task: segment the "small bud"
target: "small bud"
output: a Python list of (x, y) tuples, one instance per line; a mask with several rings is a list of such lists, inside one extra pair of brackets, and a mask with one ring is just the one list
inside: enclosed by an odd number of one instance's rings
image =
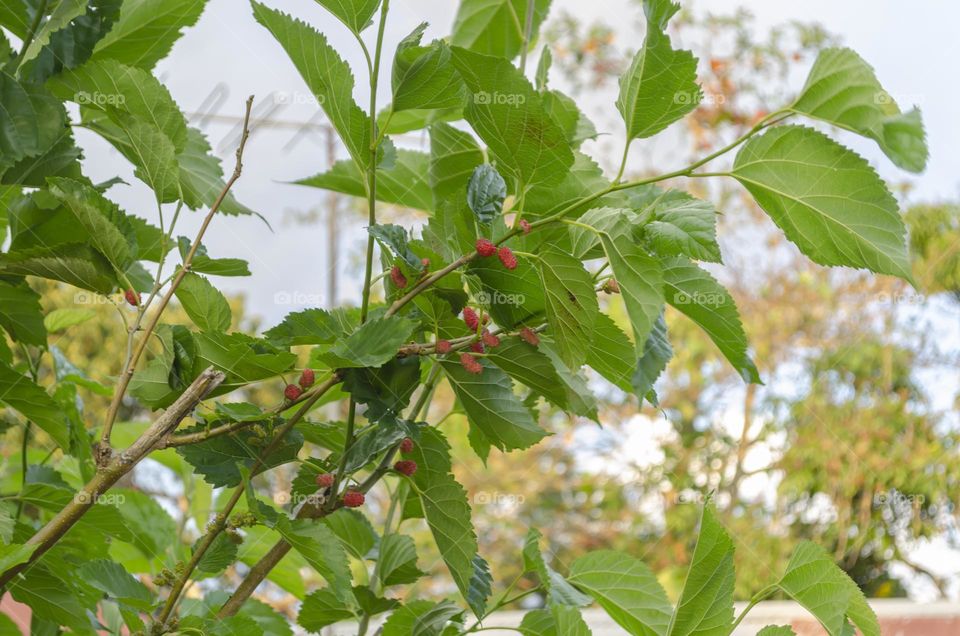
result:
[(334, 475), (327, 473), (323, 473), (317, 475), (315, 480), (317, 485), (322, 488), (328, 488), (332, 486), (334, 482)]
[(610, 278), (605, 281), (602, 287), (602, 291), (608, 294), (620, 294), (620, 287), (618, 282), (614, 278)]
[(290, 384), (285, 387), (284, 394), (285, 398), (290, 401), (294, 401), (298, 399), (302, 394), (302, 390), (298, 385)]
[(531, 229), (532, 229), (530, 224), (526, 219), (522, 219), (519, 224), (522, 231), (525, 235), (530, 233)]
[(422, 267), (424, 271), (428, 270), (431, 264), (431, 262), (429, 258), (422, 258), (421, 261)]
[(534, 346), (538, 346), (540, 341), (538, 336), (535, 331), (534, 331), (528, 327), (523, 327), (519, 332), (519, 336), (528, 343)]

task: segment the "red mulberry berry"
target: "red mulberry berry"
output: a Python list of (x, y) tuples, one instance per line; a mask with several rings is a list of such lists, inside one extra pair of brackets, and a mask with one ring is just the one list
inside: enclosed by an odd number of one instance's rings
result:
[(285, 398), (290, 401), (294, 401), (298, 399), (302, 394), (302, 390), (298, 385), (290, 384), (285, 387), (284, 394)]
[(448, 353), (452, 350), (452, 344), (447, 340), (440, 340), (436, 342), (435, 351), (439, 354), (444, 355)]
[(365, 501), (365, 497), (364, 493), (358, 490), (348, 490), (343, 497), (343, 502), (346, 507), (355, 508), (362, 506)]
[(537, 334), (533, 330), (528, 327), (523, 327), (519, 332), (519, 336), (524, 340), (533, 346), (538, 346), (540, 341)]
[(327, 473), (325, 474), (318, 474), (315, 479), (317, 485), (323, 488), (328, 488), (332, 486), (334, 481), (334, 475)]
[(391, 270), (390, 275), (391, 279), (395, 286), (402, 289), (407, 286), (407, 280), (406, 278), (398, 266), (393, 266)]
[(395, 463), (394, 469), (402, 474), (407, 476), (411, 476), (415, 473), (417, 469), (417, 463), (411, 460), (400, 460)]
[(301, 388), (305, 390), (314, 384), (315, 380), (315, 374), (313, 370), (309, 368), (307, 368), (302, 371), (298, 383)]
[(484, 330), (482, 334), (482, 340), (484, 345), (491, 348), (495, 348), (501, 344), (499, 337), (493, 334), (486, 330)]
[(490, 240), (483, 238), (476, 240), (476, 252), (482, 257), (488, 257), (493, 255), (496, 251), (496, 247)]
[(425, 270), (428, 270), (431, 264), (431, 262), (429, 258), (422, 258), (421, 261), (422, 268)]
[(523, 234), (529, 234), (532, 228), (530, 224), (526, 219), (522, 219), (519, 224)]
[(479, 318), (475, 310), (467, 306), (463, 311), (463, 317), (465, 325), (472, 331), (476, 331), (479, 325)]
[(482, 374), (483, 370), (483, 366), (479, 363), (475, 357), (467, 353), (463, 353), (460, 357), (460, 361), (465, 370), (473, 374)]
[(476, 342), (471, 343), (470, 348), (473, 352), (478, 353), (484, 353), (485, 349), (483, 343), (479, 341), (474, 341)]
[(514, 270), (517, 266), (518, 263), (516, 257), (508, 247), (502, 245), (497, 252), (500, 262), (509, 270)]
[(140, 302), (140, 296), (137, 292), (132, 289), (127, 289), (124, 294), (125, 299), (128, 304), (135, 307), (139, 306)]
[(402, 454), (407, 454), (413, 451), (414, 447), (414, 443), (411, 438), (407, 437), (402, 440), (400, 444), (400, 450)]

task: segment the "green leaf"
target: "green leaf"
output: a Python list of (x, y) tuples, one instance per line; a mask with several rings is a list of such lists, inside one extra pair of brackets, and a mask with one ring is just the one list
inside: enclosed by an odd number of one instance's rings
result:
[(541, 51), (541, 54), (535, 75), (535, 85), (538, 91), (544, 92), (548, 87), (548, 83), (549, 73), (553, 60), (550, 46), (544, 46)]
[(295, 354), (272, 347), (268, 342), (239, 333), (225, 334), (210, 331), (195, 336), (199, 354), (193, 370), (197, 373), (211, 364), (227, 372), (227, 379), (213, 395), (223, 394), (240, 386), (280, 375), (292, 368), (297, 359)]
[(486, 560), (478, 554), (473, 557), (474, 571), (469, 584), (466, 596), (467, 602), (471, 609), (477, 617), (485, 616), (486, 612), (487, 603), (492, 591), (492, 577), (489, 566)]
[(0, 360), (0, 401), (10, 408), (18, 412), (46, 432), (61, 449), (70, 449), (69, 430), (60, 408), (44, 389), (37, 385), (28, 377), (19, 373)]
[(351, 592), (351, 575), (346, 553), (334, 534), (326, 525), (307, 519), (290, 520), (281, 516), (275, 528), (290, 545), (304, 557), (311, 567), (327, 580), (333, 593), (343, 602)]
[[(255, 464), (264, 449), (246, 444), (247, 436), (242, 433), (223, 435), (194, 444), (177, 447), (176, 452), (193, 467), (210, 484), (215, 487), (234, 487), (242, 482), (241, 465), (248, 469)], [(293, 461), (303, 444), (303, 436), (295, 430), (286, 434), (281, 443), (266, 457), (261, 458), (261, 464), (256, 474), (277, 466)], [(204, 429), (198, 427), (183, 430), (183, 432), (192, 432)]]
[(540, 547), (542, 536), (539, 530), (532, 528), (527, 533), (522, 553), (525, 571), (536, 573), (542, 588), (547, 592), (550, 605), (567, 605), (580, 607), (592, 604), (593, 599), (577, 590), (561, 575), (554, 570), (547, 564)]
[(627, 235), (618, 235), (605, 231), (600, 233), (601, 241), (614, 275), (620, 287), (621, 293), (634, 333), (634, 343), (636, 351), (640, 353), (655, 321), (661, 312), (663, 304), (663, 281), (665, 275), (659, 263), (631, 241)]
[[(42, 318), (43, 323), (48, 333), (55, 333), (63, 331), (69, 328), (83, 323), (95, 317), (97, 313), (92, 310), (76, 308), (60, 308), (52, 311)], [(2, 285), (0, 285), (0, 290), (2, 290)]]
[(404, 438), (415, 434), (416, 426), (412, 423), (400, 420), (386, 418), (374, 425), (373, 429), (359, 436), (351, 445), (347, 451), (344, 468), (344, 473), (352, 473), (363, 467), (386, 449), (398, 443)]
[(575, 368), (583, 364), (589, 352), (592, 331), (599, 311), (598, 301), (592, 277), (577, 258), (551, 247), (541, 252), (536, 261), (546, 300), (546, 316), (551, 333), (555, 338), (561, 359), (568, 365)]
[(21, 39), (25, 38), (31, 24), (31, 20), (27, 10), (27, 4), (23, 2), (15, 1), (0, 4), (0, 24)]
[(41, 86), (22, 84), (6, 72), (0, 71), (0, 110), (4, 115), (3, 125), (0, 129), (0, 172), (24, 159), (41, 155), (57, 142), (65, 131), (66, 116), (62, 105)]
[(644, 11), (647, 22), (644, 46), (636, 55), (630, 67), (620, 78), (620, 93), (616, 104), (626, 124), (628, 142), (637, 138), (647, 138), (661, 131), (696, 108), (703, 95), (696, 81), (697, 60), (690, 51), (674, 50), (669, 37), (666, 33), (667, 23), (680, 8), (679, 4), (666, 0), (644, 0)]
[(393, 93), (392, 113), (418, 109), (436, 109), (459, 108), (464, 105), (466, 97), (465, 87), (451, 60), (450, 48), (440, 40), (426, 47), (419, 45), (425, 22), (399, 44), (394, 60), (392, 83)]
[(481, 223), (488, 224), (501, 214), (503, 207), (503, 203), (507, 195), (506, 183), (494, 167), (489, 164), (481, 164), (475, 168), (469, 180), (467, 188), (467, 204)]
[(359, 34), (372, 23), (372, 17), (379, 7), (381, 0), (315, 0), (336, 17), (354, 33)]
[(51, 36), (56, 32), (68, 26), (73, 19), (85, 13), (87, 6), (86, 0), (61, 0), (53, 9), (49, 16), (37, 31), (22, 57), (21, 64), (28, 62), (36, 57), (45, 46), (49, 44)]
[(0, 546), (0, 571), (5, 571), (15, 566), (28, 561), (30, 557), (39, 546), (35, 544), (6, 544)]
[(631, 380), (636, 366), (637, 357), (633, 346), (628, 337), (607, 314), (600, 312), (597, 317), (590, 343), (590, 349), (585, 362), (607, 380), (622, 390), (628, 392), (632, 390)]
[[(523, 46), (527, 0), (461, 0), (455, 20), (451, 40), (452, 45), (463, 47), (479, 53), (505, 58), (511, 60), (519, 54)], [(534, 0), (534, 9), (532, 27), (533, 41), (549, 10), (551, 0)]]
[(125, 570), (122, 565), (113, 561), (99, 559), (83, 563), (77, 571), (84, 581), (111, 598), (131, 606), (144, 610), (151, 609), (153, 602), (153, 595), (144, 585)]
[(470, 93), (464, 116), (497, 159), (499, 168), (525, 188), (536, 186), (549, 186), (560, 182), (573, 164), (574, 156), (564, 132), (545, 110), (540, 95), (523, 75), (507, 59), (490, 57), (459, 48), (453, 48), (453, 61), (464, 80)]
[(873, 68), (850, 48), (828, 48), (820, 51), (801, 94), (789, 109), (852, 131), (876, 141), (885, 154), (900, 168), (913, 172), (920, 172), (925, 169), (929, 154), (920, 113), (916, 108), (906, 113), (902, 112), (894, 99), (884, 90), (875, 76)]
[(514, 393), (511, 380), (505, 373), (482, 360), (483, 372), (479, 375), (470, 374), (455, 360), (442, 360), (441, 365), (472, 426), (476, 427), (491, 444), (504, 451), (526, 449), (539, 442), (548, 433), (539, 426), (530, 413)]
[[(223, 276), (250, 276), (247, 260), (233, 258), (222, 258), (216, 259), (209, 257), (205, 246), (201, 244), (196, 251), (191, 262), (190, 268), (192, 272)], [(191, 241), (185, 237), (179, 237), (177, 243), (181, 257), (184, 261), (191, 248)]]
[(338, 622), (354, 618), (354, 613), (350, 610), (345, 608), (343, 601), (335, 594), (331, 588), (322, 588), (305, 597), (297, 618), (297, 623), (309, 632), (320, 632), (323, 628)]
[(6, 330), (10, 337), (15, 341), (30, 345), (45, 346), (47, 339), (47, 330), (40, 304), (40, 296), (35, 292), (24, 282), (16, 286), (0, 280), (0, 327)]
[(398, 418), (409, 403), (411, 395), (419, 385), (421, 377), (420, 370), (420, 360), (418, 356), (410, 356), (391, 360), (379, 368), (349, 369), (343, 371), (343, 390), (351, 394), (357, 403), (367, 405), (368, 409), (365, 415), (368, 421), (374, 422)]
[(530, 388), (535, 394), (544, 396), (549, 402), (562, 409), (567, 409), (570, 403), (561, 378), (549, 357), (535, 347), (517, 337), (501, 338), (501, 346), (487, 350), (487, 359), (505, 372), (512, 378)]
[(384, 537), (380, 543), (378, 560), (379, 564), (378, 576), (384, 587), (413, 583), (426, 574), (417, 567), (417, 556), (415, 544), (412, 537), (399, 534), (391, 534)]
[(196, 567), (197, 571), (209, 576), (218, 574), (223, 571), (231, 564), (237, 560), (238, 546), (227, 533), (220, 533), (214, 539), (208, 550), (203, 554)]
[(126, 216), (117, 205), (107, 199), (95, 189), (80, 182), (53, 176), (50, 180), (50, 192), (61, 201), (88, 233), (92, 244), (111, 264), (119, 272), (126, 271), (135, 258), (137, 251), (136, 240), (131, 227), (126, 221)]
[(552, 362), (562, 382), (562, 387), (566, 394), (569, 405), (568, 410), (577, 415), (589, 418), (599, 423), (597, 408), (597, 401), (587, 384), (586, 378), (579, 373), (579, 368), (575, 369), (568, 366), (560, 357), (553, 339), (544, 336), (541, 340), (539, 348)]
[(603, 608), (609, 616), (631, 634), (639, 636), (656, 636), (665, 634), (672, 611), (671, 605), (655, 576), (645, 564), (627, 554), (607, 550), (590, 553), (574, 561), (570, 569), (569, 581), (592, 596)]
[(132, 114), (137, 120), (149, 123), (168, 137), (178, 151), (183, 150), (187, 139), (187, 124), (179, 108), (164, 85), (150, 73), (140, 68), (125, 65), (114, 60), (106, 59), (89, 62), (80, 67), (52, 78), (47, 85), (51, 92), (61, 99), (73, 101), (85, 107), (99, 110), (110, 116), (111, 110), (116, 109)]
[(578, 609), (574, 607), (554, 605), (547, 609), (534, 610), (525, 614), (519, 629), (524, 634), (543, 636), (590, 636), (592, 632), (584, 621)]
[(643, 227), (643, 233), (647, 237), (656, 253), (666, 256), (675, 256), (684, 255), (694, 260), (721, 263), (721, 256), (716, 234), (717, 211), (710, 203), (693, 197), (684, 192), (669, 189), (644, 211), (651, 214), (654, 219)]
[(664, 292), (667, 302), (696, 323), (706, 332), (731, 364), (746, 382), (761, 384), (759, 374), (747, 351), (748, 345), (734, 300), (727, 291), (707, 272), (683, 257), (676, 257), (663, 262)]
[[(424, 153), (410, 150), (400, 149), (393, 164), (389, 168), (381, 167), (377, 169), (377, 201), (421, 210), (430, 211), (434, 206), (433, 196), (427, 179), (429, 157)], [(354, 161), (337, 161), (329, 171), (296, 181), (296, 184), (324, 189), (366, 199), (366, 177)]]
[(797, 636), (790, 626), (765, 626), (756, 636)]
[(468, 182), (476, 167), (484, 163), (484, 155), (482, 150), (470, 134), (444, 123), (437, 123), (430, 127), (430, 151), (429, 174), (430, 185), (433, 191), (435, 200), (439, 202), (450, 196), (462, 196), (466, 193)]
[(64, 129), (58, 140), (52, 145), (39, 155), (22, 159), (0, 175), (0, 183), (7, 184), (18, 184), (38, 188), (46, 186), (46, 178), (52, 176), (70, 177), (76, 179), (81, 178), (81, 169), (79, 160), (83, 154), (76, 146), (70, 129)]
[(119, 19), (110, 31), (96, 46), (94, 59), (113, 59), (125, 64), (151, 70), (158, 61), (167, 56), (175, 43), (182, 36), (182, 30), (196, 23), (206, 5), (206, 0), (124, 0)]
[(331, 312), (321, 309), (314, 308), (288, 314), (281, 323), (266, 331), (264, 335), (267, 339), (279, 346), (330, 344), (355, 327), (354, 323), (348, 319), (342, 310), (335, 310)]
[(410, 337), (417, 326), (416, 322), (400, 316), (392, 316), (388, 318), (368, 321), (346, 338), (335, 343), (327, 353), (321, 354), (320, 358), (326, 362), (333, 368), (379, 367), (395, 357), (400, 346), (408, 342)]
[(463, 612), (458, 606), (448, 600), (438, 603), (422, 600), (410, 602), (394, 611), (384, 624), (382, 628), (381, 636), (440, 636), (441, 632), (448, 621)]
[(880, 636), (880, 628), (876, 617), (858, 586), (844, 571), (840, 569), (820, 546), (805, 540), (795, 550), (783, 576), (777, 585), (781, 590), (812, 613), (831, 636), (842, 636), (847, 633), (844, 628), (848, 618), (857, 626), (864, 636)]
[(36, 248), (12, 251), (0, 255), (0, 273), (24, 276), (29, 275), (61, 281), (74, 286), (104, 294), (109, 294), (118, 286), (113, 268), (103, 255), (85, 244), (62, 244), (51, 248)]
[(439, 550), (460, 592), (466, 597), (474, 571), (473, 559), (477, 552), (477, 539), (471, 520), (471, 513), (465, 490), (455, 479), (451, 471), (450, 447), (443, 435), (434, 428), (426, 427), (422, 432), (421, 439), (409, 456), (418, 464), (418, 470), (412, 477), (422, 505), (424, 515)]
[(674, 354), (668, 338), (666, 323), (662, 314), (655, 322), (648, 338), (644, 345), (643, 353), (638, 361), (632, 379), (633, 390), (640, 399), (646, 399), (656, 406), (657, 402), (656, 395), (653, 389), (654, 384)]
[[(185, 205), (193, 211), (202, 207), (211, 208), (226, 188), (220, 160), (212, 154), (209, 143), (201, 131), (188, 126), (185, 146), (176, 156), (176, 161), (179, 166), (179, 183)], [(228, 192), (221, 203), (218, 212), (230, 215), (242, 215), (255, 214), (252, 210), (238, 202), (232, 192)]]
[(34, 615), (57, 625), (67, 626), (76, 633), (92, 635), (96, 633), (92, 628), (86, 611), (93, 608), (90, 598), (80, 599), (70, 582), (53, 573), (47, 566), (35, 565), (23, 572), (23, 576), (10, 590), (12, 598), (31, 607)]
[(817, 131), (800, 126), (780, 126), (748, 141), (737, 155), (732, 175), (746, 187), (764, 210), (805, 255), (821, 265), (861, 268), (910, 280), (910, 265), (905, 238), (906, 232), (896, 201), (877, 174), (863, 158)]
[(184, 310), (197, 326), (204, 331), (226, 332), (229, 328), (232, 320), (232, 315), (228, 301), (207, 279), (191, 272), (185, 275), (175, 293)]
[(324, 36), (305, 23), (253, 1), (254, 14), (258, 22), (269, 30), (284, 48), (348, 149), (350, 155), (362, 171), (370, 164), (370, 124), (368, 115), (353, 100), (354, 78), (348, 65), (328, 43)]
[(410, 247), (410, 238), (405, 227), (393, 224), (377, 224), (367, 228), (369, 234), (373, 236), (382, 246), (393, 253), (395, 257), (402, 260), (409, 269), (419, 273), (422, 269), (422, 263), (420, 258)]
[(682, 591), (669, 628), (666, 633), (670, 636), (729, 636), (734, 618), (733, 596), (734, 592), (734, 543), (717, 518), (712, 502), (707, 502), (703, 508), (697, 542)]
[[(323, 522), (332, 530), (348, 553), (360, 560), (365, 559), (370, 551), (374, 548), (376, 541), (375, 533), (371, 524), (363, 514), (356, 510), (342, 508), (325, 517)], [(311, 493), (317, 489), (314, 481)]]

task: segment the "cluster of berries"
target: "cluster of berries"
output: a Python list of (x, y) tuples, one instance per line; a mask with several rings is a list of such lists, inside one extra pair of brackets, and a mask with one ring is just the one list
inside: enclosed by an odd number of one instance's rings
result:
[(297, 384), (290, 384), (285, 387), (284, 394), (285, 398), (289, 401), (296, 401), (303, 393), (307, 389), (315, 383), (315, 374), (312, 369), (307, 368), (302, 371)]
[(255, 526), (258, 522), (256, 517), (252, 512), (246, 511), (248, 512), (241, 512), (233, 514), (227, 522), (227, 526), (234, 529), (238, 528)]
[[(406, 287), (408, 283), (408, 281), (399, 266), (395, 265), (391, 269), (390, 274), (391, 280), (397, 288), (402, 289)], [(421, 260), (422, 268), (421, 276), (427, 273), (431, 263), (430, 258), (424, 258)]]
[(163, 568), (160, 573), (155, 576), (153, 580), (154, 584), (158, 587), (166, 587), (171, 586), (176, 582), (178, 578), (184, 574), (185, 570), (185, 564), (181, 561), (176, 563), (173, 572), (168, 568)]
[(496, 254), (503, 265), (506, 269), (511, 270), (516, 269), (518, 263), (516, 258), (509, 247), (503, 246), (497, 248), (489, 239), (481, 238), (476, 241), (476, 251), (479, 256), (487, 258)]
[[(365, 495), (361, 490), (354, 488), (349, 488), (344, 492), (342, 500), (345, 507), (352, 508), (361, 507), (365, 502)], [(411, 476), (417, 471), (417, 464), (412, 460), (399, 460), (394, 465), (394, 469), (398, 472), (406, 476)], [(316, 476), (315, 481), (320, 488), (327, 489), (333, 486), (336, 477), (330, 473), (321, 473)], [(401, 454), (407, 454), (413, 451), (414, 447), (413, 441), (409, 438), (404, 438), (401, 442), (399, 447)]]

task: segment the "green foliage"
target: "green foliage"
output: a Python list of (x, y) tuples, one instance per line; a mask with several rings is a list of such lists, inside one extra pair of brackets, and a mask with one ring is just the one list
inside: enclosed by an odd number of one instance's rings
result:
[[(633, 181), (624, 178), (630, 143), (659, 133), (696, 108), (701, 96), (693, 53), (674, 49), (665, 31), (680, 6), (666, 0), (645, 1), (646, 39), (621, 79), (617, 107), (626, 125), (623, 168), (611, 181), (581, 144), (599, 133), (572, 98), (548, 87), (549, 49), (530, 80), (525, 63), (550, 6), (549, 0), (462, 0), (449, 38), (423, 45), (424, 24), (401, 41), (392, 59), (389, 106), (377, 111), (378, 81), (389, 62), (382, 40), (390, 5), (376, 0), (318, 0), (360, 43), (369, 66), (370, 113), (356, 103), (354, 71), (319, 29), (255, 1), (252, 16), (281, 45), (341, 139), (350, 158), (296, 183), (362, 198), (371, 208), (361, 308), (299, 310), (257, 338), (238, 329), (239, 315), (210, 277), (250, 275), (248, 260), (209, 256), (203, 240), (213, 214), (250, 214), (229, 192), (241, 166), (228, 181), (202, 133), (192, 127), (153, 70), (205, 8), (194, 0), (67, 0), (0, 7), (0, 23), (23, 47), (0, 46), (0, 205), (0, 390), (5, 430), (16, 429), (23, 449), (2, 477), (9, 497), (0, 507), (0, 584), (33, 610), (39, 634), (61, 626), (85, 635), (102, 629), (95, 616), (116, 633), (292, 633), (284, 618), (249, 595), (265, 579), (303, 600), (297, 622), (310, 632), (349, 619), (365, 634), (371, 618), (386, 613), (382, 636), (468, 634), (513, 601), (480, 551), (467, 492), (441, 424), (464, 415), (470, 447), (481, 459), (531, 448), (555, 432), (561, 411), (599, 421), (596, 390), (601, 380), (656, 405), (656, 383), (673, 354), (664, 316), (668, 304), (698, 325), (746, 383), (761, 382), (733, 296), (698, 261), (721, 265), (715, 206), (682, 191), (652, 185), (673, 177), (733, 177), (807, 257), (820, 264), (855, 267), (912, 280), (904, 227), (894, 197), (866, 161), (822, 132), (780, 122), (800, 114), (870, 137), (899, 167), (921, 171), (928, 155), (918, 111), (902, 113), (855, 52), (833, 48), (822, 53), (799, 96), (728, 146), (679, 171)], [(522, 545), (522, 567), (546, 605), (524, 616), (521, 632), (562, 636), (590, 634), (579, 609), (595, 602), (631, 635), (728, 635), (734, 627), (734, 540), (708, 503), (676, 607), (647, 564), (613, 549), (588, 552), (573, 560), (566, 575), (553, 568), (533, 528)], [(855, 626), (867, 636), (879, 634), (875, 617), (857, 586), (819, 547), (803, 543), (781, 579), (752, 600), (780, 592), (800, 602), (835, 636)], [(116, 179), (97, 186), (87, 176), (70, 128), (92, 130), (127, 158), (162, 210), (177, 209), (160, 228), (124, 212), (111, 198)], [(112, 368), (88, 373), (56, 343), (100, 315), (92, 309), (55, 305), (54, 285), (76, 287), (117, 305), (127, 337)], [(186, 504), (173, 517), (144, 491), (113, 488), (148, 456), (180, 479)], [(460, 600), (416, 598), (424, 550), (402, 524), (422, 517)], [(420, 231), (378, 219), (378, 203), (416, 209), (430, 217)], [(428, 130), (430, 153), (395, 148), (386, 134)], [(200, 232), (178, 237), (174, 221), (182, 207), (207, 211)], [(430, 400), (445, 391), (457, 400), (451, 416), (435, 420)], [(729, 172), (702, 173), (701, 166), (739, 146)], [(360, 505), (385, 497), (384, 518), (368, 519)], [(184, 588), (201, 578), (203, 598), (180, 602)], [(327, 421), (318, 406), (343, 399), (345, 409)], [(495, 242), (497, 257), (477, 253), (479, 237)], [(379, 11), (381, 23), (372, 49), (367, 28)], [(294, 478), (275, 477), (280, 466), (296, 467)], [(97, 398), (112, 400), (108, 408), (84, 409)], [(122, 424), (131, 413), (148, 424)], [(245, 582), (227, 594), (238, 573)]]

